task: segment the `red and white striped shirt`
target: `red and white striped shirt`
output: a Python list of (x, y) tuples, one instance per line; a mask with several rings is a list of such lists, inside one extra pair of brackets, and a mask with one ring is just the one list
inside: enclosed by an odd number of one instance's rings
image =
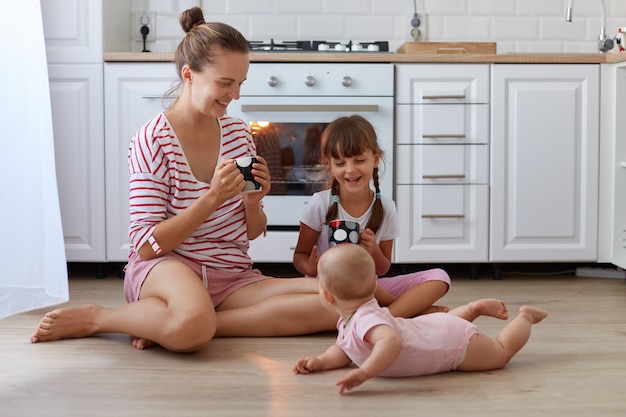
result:
[[(210, 188), (210, 184), (199, 181), (193, 176), (179, 140), (164, 114), (160, 113), (140, 129), (130, 142), (128, 157), (130, 194), (130, 224), (129, 231), (132, 251), (140, 247), (151, 238), (155, 228), (161, 222), (180, 213), (201, 195)], [(174, 252), (210, 268), (232, 272), (240, 272), (251, 268), (252, 262), (247, 253), (249, 246), (242, 197), (238, 195), (223, 204), (202, 223)], [(246, 122), (239, 119), (225, 116), (219, 119), (221, 134), (220, 154), (222, 158), (232, 159), (256, 154), (255, 145)]]

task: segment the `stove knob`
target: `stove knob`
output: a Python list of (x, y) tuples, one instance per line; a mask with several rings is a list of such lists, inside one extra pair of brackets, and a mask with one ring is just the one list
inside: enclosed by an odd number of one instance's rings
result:
[(277, 77), (273, 76), (270, 76), (267, 81), (268, 86), (272, 87), (276, 87), (277, 86), (279, 82)]
[(360, 44), (353, 44), (351, 47), (351, 51), (357, 52), (362, 51), (363, 51), (363, 46)]
[(329, 44), (322, 43), (318, 45), (318, 51), (328, 51), (330, 48)]
[(344, 76), (341, 83), (345, 87), (350, 87), (352, 84), (352, 80), (350, 76)]
[(369, 44), (367, 48), (369, 52), (378, 52), (379, 50), (379, 45), (375, 44)]
[(347, 51), (347, 45), (341, 44), (337, 44), (334, 46), (334, 50), (337, 51), (343, 52)]
[(305, 80), (305, 84), (310, 87), (314, 86), (316, 83), (316, 78), (310, 75), (308, 76), (307, 76)]

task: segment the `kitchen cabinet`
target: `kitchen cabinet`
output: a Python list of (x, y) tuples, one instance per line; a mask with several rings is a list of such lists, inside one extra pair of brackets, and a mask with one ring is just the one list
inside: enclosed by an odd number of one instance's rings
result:
[(601, 65), (601, 104), (600, 151), (599, 212), (598, 262), (605, 263), (612, 263), (622, 268), (626, 268), (626, 99), (626, 63)]
[(486, 262), (488, 258), (489, 184), (489, 81), (490, 65), (484, 64), (396, 64), (396, 92), (395, 119), (396, 123), (395, 160), (395, 197), (400, 225), (400, 235), (395, 244), (395, 263), (443, 262)]
[(104, 233), (105, 225), (104, 201), (103, 118), (102, 32), (101, 1), (74, 0), (60, 2), (41, 1), (48, 66), (53, 124), (56, 171), (67, 261), (102, 262), (106, 260)]
[(497, 64), (492, 66), (491, 91), (491, 151), (490, 262), (529, 261), (533, 262), (596, 261), (597, 255), (599, 115), (599, 66), (595, 64), (549, 65)]
[(105, 105), (105, 167), (107, 175), (106, 184), (106, 246), (107, 260), (111, 262), (125, 262), (128, 258), (129, 244), (129, 191), (127, 158), (129, 144), (133, 135), (146, 123), (169, 105), (168, 100), (164, 99), (165, 93), (172, 88), (177, 79), (175, 65), (171, 63), (104, 63)]

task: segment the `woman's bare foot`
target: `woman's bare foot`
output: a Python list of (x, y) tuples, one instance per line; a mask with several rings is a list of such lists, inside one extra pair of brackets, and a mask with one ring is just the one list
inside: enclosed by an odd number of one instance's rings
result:
[(462, 306), (458, 307), (449, 312), (469, 321), (473, 321), (480, 316), (487, 316), (503, 320), (508, 319), (508, 309), (504, 301), (497, 299), (479, 299)]
[(525, 306), (520, 307), (519, 312), (520, 315), (526, 317), (530, 320), (532, 324), (538, 323), (544, 319), (548, 316), (548, 312), (544, 310), (537, 308), (525, 305)]
[(103, 307), (92, 305), (80, 306), (82, 307), (56, 309), (45, 314), (41, 320), (37, 328), (30, 338), (31, 343), (59, 340), (62, 339), (87, 337), (93, 335), (97, 332), (96, 327), (96, 318)]

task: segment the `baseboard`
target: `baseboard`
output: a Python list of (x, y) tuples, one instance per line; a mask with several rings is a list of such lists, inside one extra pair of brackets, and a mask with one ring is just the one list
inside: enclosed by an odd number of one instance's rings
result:
[(621, 269), (616, 268), (602, 267), (580, 267), (576, 269), (576, 277), (592, 277), (601, 278), (622, 279), (626, 279), (626, 271)]

